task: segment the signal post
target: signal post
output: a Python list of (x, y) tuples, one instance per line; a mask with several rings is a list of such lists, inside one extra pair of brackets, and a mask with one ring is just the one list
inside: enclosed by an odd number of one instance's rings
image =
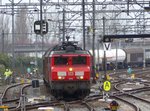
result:
[(109, 92), (111, 89), (111, 82), (107, 80), (103, 82), (103, 101), (104, 99), (107, 103), (109, 96)]

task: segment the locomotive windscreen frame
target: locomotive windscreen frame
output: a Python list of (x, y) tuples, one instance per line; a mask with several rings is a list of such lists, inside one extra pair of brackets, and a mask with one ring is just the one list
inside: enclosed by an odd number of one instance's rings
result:
[[(86, 57), (80, 56), (72, 57), (68, 57), (62, 56), (64, 57), (54, 57), (54, 65), (85, 65), (87, 64), (86, 59), (87, 61)], [(71, 64), (69, 64), (69, 63), (70, 63)]]

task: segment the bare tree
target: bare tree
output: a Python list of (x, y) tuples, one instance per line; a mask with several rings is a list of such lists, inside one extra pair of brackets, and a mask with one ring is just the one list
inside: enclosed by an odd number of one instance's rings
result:
[(10, 21), (9, 23), (10, 19), (9, 20), (10, 17), (8, 15), (2, 14), (0, 16), (0, 42), (1, 40), (0, 45), (1, 43), (0, 47), (1, 45), (0, 51), (5, 52), (6, 52), (7, 49), (9, 44), (11, 41), (8, 41), (11, 39), (8, 39), (9, 37), (10, 28), (9, 27), (10, 23), (9, 25)]
[(27, 13), (28, 9), (27, 11), (27, 6), (22, 6), (18, 8), (18, 13), (19, 13), (16, 17), (16, 21), (15, 34), (16, 32), (15, 38), (16, 36), (15, 43), (18, 44), (25, 44), (29, 43), (28, 35), (28, 31), (27, 18)]
[(49, 22), (48, 21), (49, 25), (49, 30), (48, 34), (45, 35), (45, 42), (53, 41), (51, 42), (55, 44), (58, 42), (58, 39), (60, 35), (58, 34), (59, 30), (59, 15), (55, 14), (50, 14), (46, 16), (48, 17), (46, 18), (51, 18)]

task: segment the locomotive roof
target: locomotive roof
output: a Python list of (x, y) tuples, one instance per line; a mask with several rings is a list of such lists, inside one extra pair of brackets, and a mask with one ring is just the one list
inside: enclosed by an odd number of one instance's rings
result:
[(68, 42), (62, 42), (62, 44), (59, 44), (48, 50), (47, 50), (43, 56), (48, 57), (52, 55), (60, 55), (71, 54), (75, 54), (73, 55), (77, 54), (75, 55), (81, 54), (79, 55), (83, 54), (87, 54), (90, 55), (90, 52), (86, 50), (84, 50), (81, 48), (77, 46), (76, 42), (66, 41)]
[(48, 53), (45, 55), (44, 56), (46, 57), (54, 55), (65, 55), (70, 54), (77, 55), (81, 54), (79, 55), (83, 54), (90, 55), (90, 53), (88, 51), (84, 50), (76, 50), (75, 52), (71, 52), (61, 51), (51, 51), (48, 55)]
[(61, 51), (52, 51), (54, 55), (55, 54), (89, 54), (89, 52), (84, 50), (76, 50), (75, 52), (71, 52)]

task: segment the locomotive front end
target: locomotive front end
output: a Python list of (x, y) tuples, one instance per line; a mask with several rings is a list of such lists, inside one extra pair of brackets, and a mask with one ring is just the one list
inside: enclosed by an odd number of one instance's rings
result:
[(91, 53), (90, 55), (89, 51), (83, 50), (72, 42), (64, 42), (61, 44), (56, 46), (51, 50), (46, 53), (45, 52), (44, 63), (44, 71), (43, 69), (44, 74), (44, 78), (43, 78), (48, 87), (50, 88), (51, 94), (57, 98), (65, 97), (64, 96), (64, 95), (73, 97), (74, 96), (77, 98), (83, 98), (89, 94), (90, 93), (90, 89), (91, 65)]
[(91, 58), (90, 57), (89, 55), (79, 55), (73, 54), (75, 55), (70, 54), (68, 55), (59, 56), (55, 55), (56, 56), (52, 57), (52, 61), (54, 61), (53, 67), (51, 68), (52, 78), (51, 77), (53, 86), (52, 88), (56, 95), (56, 92), (59, 92), (70, 95), (80, 95), (82, 94), (80, 93), (85, 93), (81, 95), (84, 95), (85, 96), (89, 94), (90, 90), (90, 81), (91, 69), (90, 65), (91, 63), (89, 62)]

